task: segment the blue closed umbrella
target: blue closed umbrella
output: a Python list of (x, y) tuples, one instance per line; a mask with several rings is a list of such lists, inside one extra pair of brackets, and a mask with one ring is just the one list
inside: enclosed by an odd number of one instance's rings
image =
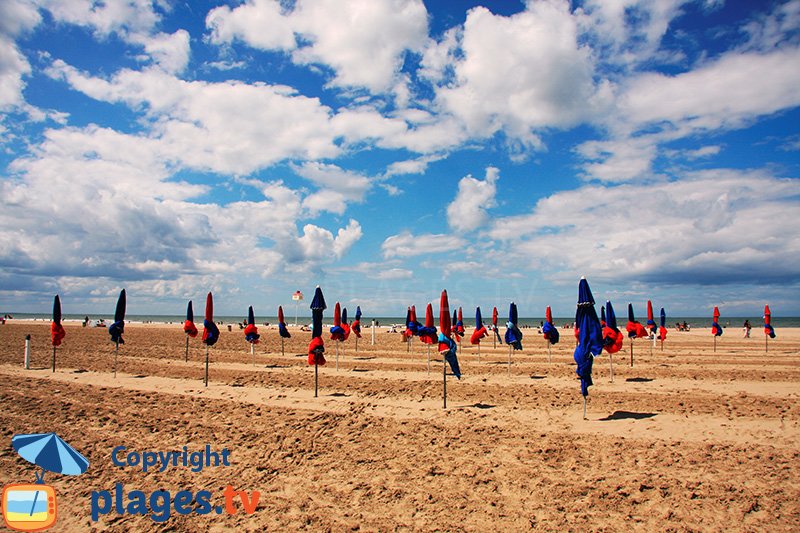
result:
[(17, 435), (12, 438), (12, 446), (22, 458), (42, 468), (42, 472), (37, 475), (36, 483), (44, 483), (44, 475), (46, 471), (69, 475), (78, 475), (86, 471), (90, 462), (55, 433), (45, 433), (43, 434), (33, 434)]
[(515, 350), (522, 350), (522, 345), (521, 343), (523, 336), (517, 325), (518, 321), (518, 313), (516, 304), (512, 301), (509, 308), (507, 327), (505, 335), (505, 342)]
[(115, 312), (114, 323), (109, 327), (109, 331), (111, 338), (111, 340), (117, 344), (125, 344), (122, 335), (124, 332), (124, 322), (126, 307), (126, 294), (125, 289), (122, 289), (119, 296)]
[(581, 384), (581, 393), (584, 398), (584, 419), (586, 410), (586, 398), (588, 394), (588, 387), (592, 385), (592, 365), (594, 357), (600, 355), (603, 347), (602, 329), (594, 306), (595, 302), (590, 288), (586, 279), (582, 277), (579, 283), (577, 308), (576, 313), (576, 326), (579, 330), (579, 342), (574, 352), (574, 359), (577, 365), (576, 372), (580, 378)]

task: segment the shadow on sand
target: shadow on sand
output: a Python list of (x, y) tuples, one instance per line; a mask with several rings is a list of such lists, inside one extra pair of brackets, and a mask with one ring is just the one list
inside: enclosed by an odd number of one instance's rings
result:
[(651, 418), (657, 415), (657, 413), (646, 413), (623, 411), (616, 411), (608, 416), (604, 418), (598, 420), (603, 421), (620, 420), (629, 419), (639, 420), (644, 419)]
[(626, 381), (627, 382), (643, 383), (655, 381), (651, 378), (639, 377), (635, 377), (633, 378), (627, 378)]

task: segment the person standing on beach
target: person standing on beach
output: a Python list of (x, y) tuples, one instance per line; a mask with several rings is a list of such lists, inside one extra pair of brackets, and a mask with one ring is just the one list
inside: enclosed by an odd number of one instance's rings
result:
[(751, 325), (749, 321), (750, 320), (745, 320), (744, 324), (743, 325), (744, 334), (744, 338), (750, 338)]

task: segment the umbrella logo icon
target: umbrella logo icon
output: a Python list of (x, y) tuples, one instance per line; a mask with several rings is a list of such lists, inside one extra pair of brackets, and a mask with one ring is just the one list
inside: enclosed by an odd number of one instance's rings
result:
[(2, 495), (2, 507), (5, 524), (9, 528), (20, 531), (38, 531), (46, 529), (55, 524), (57, 513), (56, 493), (54, 487), (44, 483), (45, 472), (54, 472), (69, 475), (79, 475), (89, 467), (89, 461), (57, 435), (53, 433), (17, 435), (12, 438), (12, 446), (22, 458), (40, 467), (42, 472), (36, 474), (35, 484), (14, 484), (5, 486)]

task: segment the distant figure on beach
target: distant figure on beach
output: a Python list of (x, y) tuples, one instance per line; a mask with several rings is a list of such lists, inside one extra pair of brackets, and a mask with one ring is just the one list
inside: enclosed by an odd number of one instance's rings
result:
[(749, 321), (750, 320), (745, 320), (744, 324), (743, 325), (744, 334), (744, 338), (750, 338), (751, 325)]

